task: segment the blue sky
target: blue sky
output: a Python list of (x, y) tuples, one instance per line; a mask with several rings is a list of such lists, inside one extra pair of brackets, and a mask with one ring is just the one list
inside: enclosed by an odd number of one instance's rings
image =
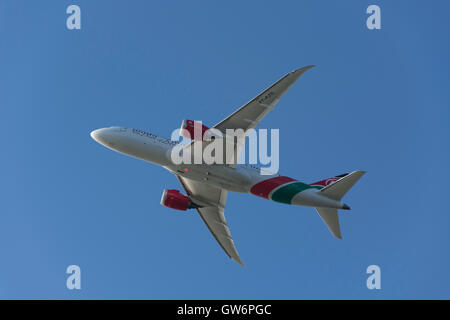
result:
[[(254, 299), (373, 299), (450, 298), (450, 214), (448, 206), (450, 116), (449, 1), (443, 1), (216, 1), (7, 1), (0, 2), (0, 101), (1, 111), (0, 255), (0, 298), (55, 299), (131, 298)], [(280, 129), (280, 172), (308, 183), (359, 168), (368, 172), (344, 199), (353, 211), (340, 213), (343, 241), (332, 237), (312, 208), (288, 206), (243, 194), (229, 194), (226, 213), (234, 240), (247, 269), (227, 258), (196, 214), (175, 212), (159, 204), (163, 188), (181, 188), (176, 178), (162, 168), (112, 152), (94, 142), (88, 134), (97, 128), (115, 125), (134, 127), (168, 137), (184, 118), (202, 120), (207, 125), (214, 125), (290, 70), (310, 64), (318, 66), (301, 77), (259, 127)], [(367, 30), (365, 9), (372, 3), (381, 6), (382, 30)], [(66, 267), (72, 264), (81, 266), (82, 290), (66, 290)], [(81, 6), (82, 30), (66, 29), (66, 9), (71, 3)], [(373, 264), (381, 266), (381, 290), (366, 289), (366, 267)]]

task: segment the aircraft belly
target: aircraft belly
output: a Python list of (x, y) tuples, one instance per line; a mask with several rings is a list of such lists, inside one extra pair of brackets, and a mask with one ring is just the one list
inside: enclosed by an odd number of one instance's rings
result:
[(198, 181), (216, 187), (224, 189), (229, 191), (243, 193), (248, 193), (251, 184), (247, 175), (233, 168), (222, 166), (194, 165), (189, 165), (185, 166), (177, 166), (165, 167), (170, 171), (182, 177)]
[(209, 185), (230, 191), (235, 192), (241, 193), (245, 193), (249, 191), (241, 185), (237, 184), (233, 184), (223, 181), (219, 179), (215, 179), (207, 178), (208, 179), (199, 180)]

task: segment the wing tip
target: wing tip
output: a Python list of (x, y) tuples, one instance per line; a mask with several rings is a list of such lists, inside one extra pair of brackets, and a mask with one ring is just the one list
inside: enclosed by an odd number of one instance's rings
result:
[(231, 257), (232, 261), (233, 260), (243, 267), (247, 268), (247, 267), (242, 261), (239, 256), (237, 257)]
[(297, 73), (301, 72), (302, 73), (316, 66), (314, 65), (309, 65), (301, 68), (295, 69), (297, 70), (292, 71), (292, 73)]

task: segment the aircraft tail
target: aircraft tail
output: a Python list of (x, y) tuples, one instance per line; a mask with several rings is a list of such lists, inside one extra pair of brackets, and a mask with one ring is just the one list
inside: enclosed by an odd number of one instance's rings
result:
[(318, 192), (325, 196), (334, 200), (340, 200), (359, 179), (364, 175), (365, 171), (357, 170), (347, 175), (335, 182), (325, 187)]
[(329, 178), (319, 181), (310, 184), (310, 186), (311, 186), (318, 189), (321, 189), (339, 180), (347, 175), (348, 175), (348, 173), (344, 173), (344, 174), (339, 175)]
[(330, 231), (336, 238), (342, 239), (337, 209), (333, 208), (316, 208), (317, 211), (319, 215)]
[[(325, 187), (319, 191), (319, 193), (331, 199), (339, 201), (362, 176), (366, 171), (355, 171), (347, 175), (346, 175), (335, 182)], [(323, 208), (321, 207), (316, 209), (321, 218), (324, 222), (332, 234), (337, 238), (342, 239), (337, 209), (333, 208)], [(346, 204), (343, 209), (351, 209)]]

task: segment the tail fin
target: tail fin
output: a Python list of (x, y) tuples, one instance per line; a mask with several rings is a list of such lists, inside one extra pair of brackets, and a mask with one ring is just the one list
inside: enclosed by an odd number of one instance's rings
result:
[[(357, 181), (361, 178), (365, 171), (355, 171), (350, 174), (346, 175), (342, 178), (320, 190), (320, 194), (335, 200), (340, 201), (341, 199)], [(332, 234), (337, 238), (342, 239), (337, 209), (331, 208), (316, 208), (318, 213)], [(349, 209), (348, 205), (345, 207)]]

